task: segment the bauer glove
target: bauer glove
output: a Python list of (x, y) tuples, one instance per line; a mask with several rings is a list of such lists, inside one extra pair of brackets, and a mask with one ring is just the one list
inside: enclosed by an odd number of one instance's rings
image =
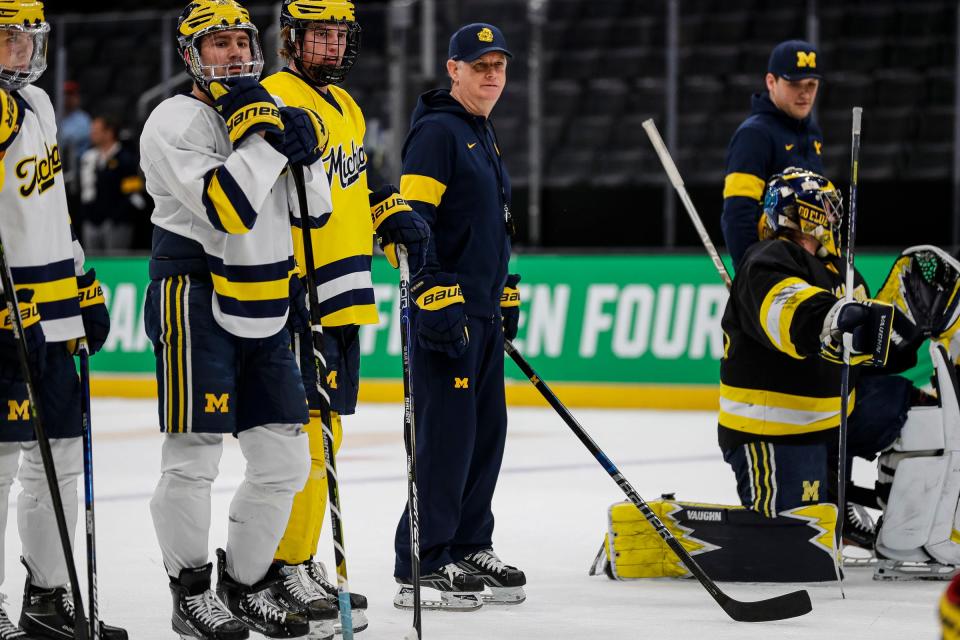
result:
[(466, 352), (469, 342), (469, 337), (464, 310), (464, 300), (461, 289), (457, 283), (455, 274), (438, 273), (422, 275), (411, 283), (410, 294), (419, 310), (416, 316), (418, 342), (421, 347), (432, 350), (445, 353), (452, 358), (458, 358)]
[[(46, 356), (46, 345), (37, 305), (32, 302), (34, 292), (30, 289), (20, 289), (17, 293), (20, 316), (22, 321), (29, 362), (33, 376), (37, 378), (42, 377)], [(20, 363), (16, 341), (4, 294), (0, 294), (3, 304), (0, 310), (0, 382), (18, 382), (24, 379)]]
[[(78, 295), (82, 319), (88, 347), (89, 355), (93, 355), (100, 350), (108, 337), (111, 325), (109, 315), (101, 285), (96, 278), (95, 268), (85, 274), (77, 277)], [(67, 343), (71, 353), (77, 354), (77, 341), (72, 340)]]
[(319, 114), (312, 110), (304, 108), (288, 107), (281, 107), (280, 116), (283, 123), (284, 139), (279, 149), (287, 157), (290, 164), (298, 164), (302, 166), (309, 166), (321, 159), (329, 141), (329, 134)]
[(520, 308), (520, 302), (521, 302), (518, 284), (521, 278), (519, 274), (509, 274), (507, 278), (501, 297), (501, 312), (504, 337), (507, 341), (512, 341), (516, 338), (518, 331)]
[(301, 278), (295, 274), (290, 278), (289, 287), (289, 321), (291, 329), (298, 334), (309, 333), (311, 329), (311, 321), (307, 303), (307, 291)]
[(276, 148), (281, 147), (284, 137), (284, 128), (278, 107), (268, 92), (254, 78), (240, 78), (229, 82), (214, 81), (209, 84), (209, 91), (214, 100), (214, 108), (225, 121), (230, 139), (235, 148), (250, 135), (262, 132), (266, 140)]
[(893, 318), (893, 307), (889, 304), (873, 300), (862, 302), (840, 300), (830, 310), (825, 317), (823, 330), (821, 334), (821, 358), (837, 363), (842, 363), (844, 343), (850, 348), (850, 364), (855, 365), (865, 364), (880, 367), (884, 366), (889, 355)]
[(378, 243), (392, 267), (398, 268), (399, 263), (397, 245), (406, 247), (411, 275), (419, 272), (426, 258), (427, 241), (430, 235), (429, 227), (420, 215), (410, 207), (400, 195), (397, 186), (387, 184), (369, 195), (372, 220)]

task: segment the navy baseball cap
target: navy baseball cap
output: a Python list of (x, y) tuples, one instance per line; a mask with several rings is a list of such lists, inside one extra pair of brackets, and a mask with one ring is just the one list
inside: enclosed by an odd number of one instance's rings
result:
[(504, 53), (508, 58), (513, 56), (507, 48), (506, 41), (501, 31), (495, 26), (484, 23), (473, 23), (462, 27), (454, 33), (449, 42), (448, 58), (457, 61), (471, 62), (478, 59), (487, 53), (497, 51)]
[(788, 80), (797, 80), (805, 78), (822, 78), (822, 71), (819, 66), (817, 50), (813, 44), (800, 40), (790, 40), (778, 44), (771, 53), (768, 65), (768, 72)]

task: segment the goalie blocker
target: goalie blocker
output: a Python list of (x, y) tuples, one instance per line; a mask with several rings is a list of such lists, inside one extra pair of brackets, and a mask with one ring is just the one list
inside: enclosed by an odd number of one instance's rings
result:
[[(771, 518), (742, 507), (676, 501), (670, 496), (649, 503), (650, 507), (714, 581), (811, 582), (835, 580), (836, 576), (833, 559), (837, 510), (834, 504), (820, 503), (791, 509)], [(590, 574), (594, 575), (602, 571), (612, 579), (620, 580), (657, 577), (691, 577), (690, 573), (635, 506), (629, 502), (611, 504), (608, 516), (608, 532)]]

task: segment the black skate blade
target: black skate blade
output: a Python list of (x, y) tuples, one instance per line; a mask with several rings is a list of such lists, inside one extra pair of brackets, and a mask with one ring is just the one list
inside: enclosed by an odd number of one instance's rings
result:
[(812, 611), (812, 604), (808, 593), (804, 590), (800, 590), (761, 601), (747, 602), (738, 601), (726, 596), (722, 599), (714, 596), (718, 603), (731, 618), (737, 621), (748, 622), (762, 622), (786, 619), (802, 616)]

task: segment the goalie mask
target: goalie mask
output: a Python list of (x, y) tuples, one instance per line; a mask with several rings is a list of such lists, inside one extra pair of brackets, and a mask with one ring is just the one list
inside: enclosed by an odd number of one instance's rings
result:
[(315, 84), (322, 86), (341, 84), (356, 61), (360, 50), (361, 28), (355, 17), (355, 10), (353, 0), (284, 0), (281, 10), (281, 18), (283, 55), (295, 62), (300, 72)]
[(0, 87), (11, 91), (19, 89), (36, 81), (45, 70), (47, 65), (46, 58), (48, 38), (50, 27), (45, 20), (42, 2), (34, 0), (0, 0)]
[[(234, 0), (194, 0), (184, 10), (179, 17), (177, 26), (178, 42), (178, 52), (185, 64), (188, 72), (200, 88), (206, 91), (211, 81), (250, 77), (258, 80), (265, 64), (258, 39), (258, 30), (251, 20), (249, 12)], [(206, 37), (219, 31), (242, 30), (249, 35), (250, 59), (246, 61), (215, 64), (204, 63), (201, 57), (201, 40)]]
[(818, 257), (839, 256), (839, 228), (842, 216), (842, 197), (838, 189), (828, 180), (819, 174), (799, 168), (789, 168), (772, 177), (768, 183), (763, 202), (764, 217), (762, 223), (762, 237), (778, 236), (785, 229), (792, 229), (816, 239), (820, 245), (817, 251)]

